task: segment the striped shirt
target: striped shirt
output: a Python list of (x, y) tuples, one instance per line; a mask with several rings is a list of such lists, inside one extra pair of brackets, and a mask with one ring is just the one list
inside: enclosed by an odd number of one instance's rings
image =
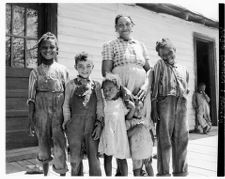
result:
[(28, 97), (27, 103), (31, 102), (35, 103), (35, 100), (36, 94), (38, 91), (49, 92), (64, 92), (65, 85), (69, 80), (69, 74), (65, 66), (62, 65), (57, 63), (58, 62), (53, 62), (53, 64), (49, 65), (47, 65), (43, 64), (43, 63), (36, 68), (31, 71), (29, 78)]
[(160, 97), (164, 97), (170, 95), (182, 97), (186, 97), (189, 91), (188, 88), (189, 74), (186, 69), (182, 66), (176, 64), (172, 66), (165, 62), (163, 61), (165, 60), (160, 59), (155, 65), (153, 70), (154, 76), (153, 82), (152, 97), (152, 101), (157, 100), (159, 96)]
[(147, 52), (146, 48), (143, 43), (138, 42), (137, 40), (131, 39), (127, 41), (124, 40), (120, 38), (118, 38), (116, 39), (104, 44), (103, 46), (102, 57), (103, 55), (103, 60), (112, 60), (113, 62), (113, 68), (117, 66), (123, 65), (126, 64), (137, 64), (141, 66), (144, 66), (146, 62), (146, 61), (150, 59)]

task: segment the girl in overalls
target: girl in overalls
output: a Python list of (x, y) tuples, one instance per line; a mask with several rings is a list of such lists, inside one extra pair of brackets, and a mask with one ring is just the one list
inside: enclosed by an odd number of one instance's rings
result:
[[(63, 176), (68, 172), (66, 161), (66, 143), (65, 136), (62, 129), (63, 118), (63, 114), (62, 107), (64, 100), (64, 95), (65, 85), (67, 82), (69, 76), (66, 67), (57, 63), (56, 60), (58, 48), (57, 40), (54, 34), (48, 32), (42, 36), (38, 42), (38, 48), (41, 59), (41, 64), (36, 68), (31, 71), (29, 78), (29, 91), (28, 95), (29, 113), (28, 115), (30, 124), (30, 129), (31, 135), (34, 135), (34, 131), (36, 132), (38, 140), (39, 150), (37, 158), (42, 162), (43, 166), (44, 175), (47, 176), (49, 167), (49, 162), (53, 159), (51, 155), (52, 153), (54, 157), (53, 164), (53, 170)], [(50, 151), (53, 146), (53, 153)]]

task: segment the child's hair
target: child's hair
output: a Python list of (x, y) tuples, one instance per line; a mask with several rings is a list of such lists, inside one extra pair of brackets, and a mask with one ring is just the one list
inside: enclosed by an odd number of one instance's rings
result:
[(74, 57), (75, 59), (75, 65), (77, 65), (77, 63), (81, 61), (86, 61), (91, 59), (89, 59), (90, 55), (89, 54), (83, 51), (82, 52), (78, 54)]
[(115, 21), (115, 27), (117, 25), (118, 21), (121, 17), (125, 17), (129, 18), (132, 24), (132, 25), (136, 25), (135, 24), (130, 16), (127, 16), (120, 14), (116, 16)]
[(173, 48), (175, 52), (176, 50), (176, 49), (172, 42), (171, 42), (169, 38), (162, 38), (162, 40), (161, 41), (157, 41), (156, 44), (156, 48), (155, 48), (158, 53), (158, 55), (160, 55), (159, 52), (160, 49), (166, 47)]
[(198, 87), (205, 86), (207, 85), (203, 82), (200, 82), (198, 86)]
[(49, 32), (48, 32), (44, 34), (43, 34), (41, 38), (39, 39), (37, 44), (39, 49), (40, 49), (40, 47), (43, 41), (45, 41), (51, 39), (55, 40), (55, 42), (57, 50), (57, 55), (58, 53), (58, 42), (56, 37), (53, 33)]
[(106, 83), (107, 82), (111, 82), (119, 89), (121, 85), (121, 81), (118, 75), (110, 73), (106, 73), (106, 76), (102, 83), (102, 89)]

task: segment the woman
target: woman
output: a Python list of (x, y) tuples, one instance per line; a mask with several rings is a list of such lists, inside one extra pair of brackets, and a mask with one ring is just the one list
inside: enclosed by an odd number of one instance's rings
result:
[(122, 85), (129, 89), (133, 94), (137, 96), (140, 100), (144, 101), (144, 117), (150, 120), (150, 112), (151, 108), (149, 88), (150, 86), (152, 75), (150, 68), (150, 66), (148, 62), (149, 58), (147, 51), (144, 45), (131, 37), (131, 35), (134, 24), (133, 20), (129, 16), (117, 15), (115, 19), (115, 29), (119, 36), (118, 38), (109, 42), (104, 44), (102, 54), (103, 58), (102, 65), (102, 75), (104, 76), (108, 73), (112, 73), (117, 74), (121, 77)]

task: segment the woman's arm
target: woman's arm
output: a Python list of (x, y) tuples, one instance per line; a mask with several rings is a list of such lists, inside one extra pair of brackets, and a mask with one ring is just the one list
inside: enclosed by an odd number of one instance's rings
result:
[(102, 63), (102, 76), (105, 77), (106, 75), (106, 73), (111, 73), (113, 68), (113, 61), (111, 60), (103, 60)]

